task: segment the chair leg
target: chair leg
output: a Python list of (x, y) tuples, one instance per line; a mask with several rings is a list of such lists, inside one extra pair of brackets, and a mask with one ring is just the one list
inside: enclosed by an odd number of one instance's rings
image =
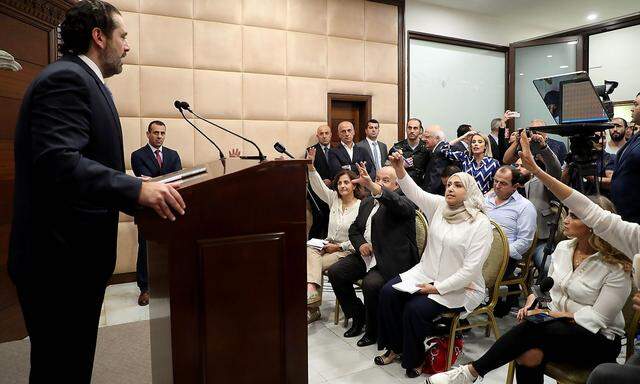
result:
[(488, 318), (489, 322), (490, 320), (491, 327), (493, 330), (496, 341), (500, 336), (500, 334), (498, 329), (496, 320), (494, 314), (491, 312), (487, 312)]
[(513, 384), (514, 379), (515, 367), (513, 360), (509, 365), (508, 367), (508, 371), (505, 384)]
[(457, 315), (453, 317), (449, 337), (449, 341), (447, 358), (445, 371), (447, 371), (451, 368), (453, 360), (453, 356), (455, 345), (455, 337), (459, 320), (459, 316)]
[(334, 325), (338, 325), (339, 321), (340, 311), (340, 305), (338, 299), (336, 298), (335, 306), (334, 311)]

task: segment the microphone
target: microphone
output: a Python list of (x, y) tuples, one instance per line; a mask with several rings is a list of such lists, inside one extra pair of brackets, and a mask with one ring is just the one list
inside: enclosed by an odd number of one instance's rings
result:
[[(183, 109), (188, 109), (188, 104), (181, 102), (177, 100), (175, 101), (174, 102), (174, 106), (178, 109), (182, 116), (188, 124), (189, 124), (196, 130), (216, 148), (218, 149), (220, 159), (223, 160), (223, 166), (225, 158), (223, 153), (221, 149), (203, 132), (196, 126), (188, 120), (184, 114)], [(186, 104), (186, 108), (185, 107), (184, 103), (185, 104)]]
[(540, 283), (539, 285), (533, 285), (533, 292), (536, 298), (532, 304), (527, 310), (531, 310), (535, 309), (538, 304), (546, 303), (551, 301), (551, 298), (549, 292), (551, 288), (552, 288), (554, 284), (554, 280), (550, 277), (545, 277)]
[(183, 101), (175, 101), (174, 105), (181, 110), (183, 109), (188, 111), (195, 116), (200, 119), (222, 130), (239, 138), (252, 144), (256, 148), (258, 152), (258, 156), (240, 156), (241, 159), (258, 160), (261, 162), (266, 160), (266, 156), (264, 156), (260, 149), (256, 144), (256, 143), (249, 139), (225, 128), (202, 117), (197, 114), (192, 110), (187, 102)]
[(294, 159), (294, 156), (289, 153), (283, 145), (278, 142), (277, 141), (274, 145), (274, 148), (277, 152), (285, 154), (289, 157), (293, 159)]

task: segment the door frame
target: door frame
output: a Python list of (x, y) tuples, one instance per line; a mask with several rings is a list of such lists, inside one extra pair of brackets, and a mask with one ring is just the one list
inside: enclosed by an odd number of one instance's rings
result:
[(327, 125), (331, 125), (333, 111), (332, 110), (332, 102), (335, 101), (354, 102), (365, 103), (365, 113), (367, 121), (371, 119), (372, 111), (372, 96), (370, 95), (346, 94), (336, 93), (327, 93)]

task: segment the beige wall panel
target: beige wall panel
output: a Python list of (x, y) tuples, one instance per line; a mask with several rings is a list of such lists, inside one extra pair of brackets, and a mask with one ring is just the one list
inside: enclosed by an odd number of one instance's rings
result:
[(287, 21), (287, 29), (302, 32), (320, 34), (327, 34), (327, 0), (288, 0)]
[(286, 81), (284, 76), (243, 73), (243, 118), (253, 120), (285, 120), (287, 115), (286, 106), (287, 97), (286, 90)]
[(286, 66), (288, 75), (310, 77), (319, 77), (326, 78), (327, 74), (327, 36), (293, 32), (287, 32), (287, 62)]
[(193, 70), (188, 69), (157, 67), (141, 66), (140, 73), (140, 108), (141, 116), (146, 117), (181, 117), (174, 105), (174, 100), (180, 100), (192, 103), (193, 99)]
[(315, 136), (317, 128), (321, 125), (326, 125), (326, 121), (309, 122), (287, 121), (288, 136), (288, 140), (286, 143), (286, 147), (291, 154), (297, 158), (301, 158), (304, 156), (306, 148), (317, 143), (317, 140)]
[[(397, 124), (380, 124), (380, 133), (378, 139), (386, 144), (390, 150), (392, 145), (399, 141), (397, 138)], [(375, 118), (375, 116), (372, 117)]]
[(146, 144), (148, 140), (141, 141), (140, 119), (131, 117), (120, 117), (121, 127), (122, 125), (123, 143), (125, 166), (126, 169), (131, 169), (131, 153), (141, 147), (143, 143)]
[(379, 82), (397, 84), (397, 74), (398, 70), (397, 65), (397, 53), (398, 49), (396, 45), (372, 42), (367, 41), (365, 44), (365, 81), (372, 82)]
[(243, 57), (242, 59), (244, 72), (275, 74), (285, 74), (286, 46), (286, 32), (282, 30), (270, 29), (244, 26), (243, 29), (243, 42), (242, 47)]
[(139, 22), (139, 13), (122, 12), (123, 20), (124, 20), (127, 32), (127, 35), (126, 39), (130, 49), (129, 51), (123, 60), (124, 64), (139, 64), (140, 45), (139, 36), (140, 29)]
[(365, 40), (374, 41), (393, 44), (397, 44), (398, 30), (398, 25), (397, 21), (398, 11), (397, 6), (367, 1), (365, 1)]
[[(245, 120), (243, 123), (243, 131), (245, 136), (255, 142), (269, 160), (282, 155), (273, 149), (274, 142), (288, 142), (287, 133), (287, 121), (263, 121)], [(257, 151), (253, 145), (247, 142), (243, 142), (242, 154), (247, 155), (257, 155)]]
[(328, 83), (327, 90), (328, 93), (337, 93), (350, 94), (363, 95), (367, 94), (366, 91), (366, 83), (357, 81), (337, 80), (332, 79), (328, 79)]
[(113, 95), (114, 102), (120, 116), (135, 117), (140, 116), (140, 67), (136, 65), (124, 65), (122, 73), (106, 79), (106, 83)]
[[(198, 120), (194, 123), (221, 148), (225, 157), (229, 157), (229, 150), (236, 148), (242, 149), (242, 140), (226, 132), (203, 121)], [(214, 161), (219, 159), (219, 154), (216, 148), (208, 141), (197, 132), (194, 132), (195, 138), (194, 160), (196, 165)], [(230, 120), (210, 119), (215, 123), (237, 134), (242, 135), (242, 120)]]
[(185, 19), (170, 17), (140, 14), (140, 64), (145, 65), (151, 65), (190, 68), (193, 66), (193, 21), (189, 19)]
[(220, 22), (240, 24), (242, 17), (242, 0), (194, 0), (194, 19)]
[(287, 120), (300, 121), (319, 121), (327, 118), (327, 79), (319, 79), (296, 77), (287, 77)]
[(137, 226), (132, 222), (123, 222), (118, 224), (117, 256), (114, 272), (115, 274), (124, 273), (135, 272), (136, 268), (137, 253), (138, 247), (138, 237)]
[(372, 95), (372, 116), (377, 119), (381, 123), (396, 123), (397, 121), (398, 108), (397, 103), (398, 94), (397, 85), (373, 83), (367, 83), (367, 93)]
[(109, 2), (113, 5), (120, 11), (139, 12), (139, 4), (140, 0), (109, 0)]
[(208, 118), (235, 119), (242, 119), (242, 73), (236, 72), (226, 72), (202, 70), (194, 70), (194, 102), (193, 106), (197, 108), (196, 112), (201, 115)]
[[(180, 157), (183, 168), (193, 167), (194, 163), (194, 142), (196, 131), (184, 119), (164, 118), (155, 118), (142, 118), (140, 122), (141, 136), (141, 140), (147, 140), (145, 132), (149, 123), (154, 120), (160, 120), (164, 122), (166, 126), (166, 138), (164, 144), (167, 147), (177, 151)], [(193, 123), (195, 121), (189, 120)]]
[(357, 81), (362, 81), (364, 78), (364, 42), (361, 40), (346, 39), (342, 38), (328, 37), (328, 77), (334, 79), (339, 79)]
[(193, 0), (140, 0), (140, 12), (147, 14), (161, 15), (186, 18), (193, 18)]
[(327, 18), (328, 20), (328, 35), (335, 36), (357, 39), (363, 39), (364, 35), (364, 1), (360, 0), (328, 0)]
[(195, 68), (234, 71), (242, 71), (242, 27), (238, 25), (223, 23), (200, 21), (196, 20), (194, 23), (194, 52)]
[(286, 4), (287, 0), (243, 0), (243, 24), (262, 27), (284, 29), (286, 26)]

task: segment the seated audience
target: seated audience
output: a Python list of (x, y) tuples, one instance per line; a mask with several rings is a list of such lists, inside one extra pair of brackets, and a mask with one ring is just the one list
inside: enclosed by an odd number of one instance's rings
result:
[(328, 161), (332, 179), (342, 169), (346, 169), (357, 173), (357, 164), (365, 161), (367, 172), (374, 172), (374, 166), (373, 162), (369, 156), (367, 151), (355, 145), (353, 141), (354, 137), (354, 128), (351, 122), (343, 121), (338, 126), (338, 134), (340, 138), (340, 144), (334, 148), (329, 150)]
[[(462, 170), (473, 176), (483, 194), (488, 192), (491, 188), (493, 181), (494, 175), (501, 164), (495, 159), (491, 157), (491, 148), (486, 138), (482, 135), (474, 131), (469, 131), (462, 136), (450, 142), (443, 145), (441, 151), (449, 160), (458, 161)], [(468, 151), (458, 151), (452, 150), (455, 144), (470, 138), (470, 145)]]
[[(313, 163), (316, 171), (328, 187), (332, 182), (332, 173), (329, 167), (329, 152), (331, 148), (331, 139), (332, 135), (330, 126), (325, 125), (317, 127), (316, 134), (317, 143), (313, 147), (318, 155), (315, 158)], [(310, 204), (313, 221), (307, 238), (325, 238), (327, 235), (327, 231), (329, 219), (329, 206), (322, 200), (311, 190), (307, 196)]]
[[(407, 195), (425, 214), (430, 224), (426, 248), (419, 264), (387, 282), (380, 293), (378, 349), (387, 349), (384, 354), (373, 359), (377, 365), (389, 364), (402, 353), (402, 365), (408, 377), (420, 376), (425, 352), (424, 342), (426, 337), (434, 334), (434, 319), (445, 312), (471, 312), (481, 303), (485, 295), (485, 285), (482, 273), (483, 264), (489, 254), (492, 242), (492, 229), (489, 219), (483, 211), (483, 196), (473, 177), (461, 171), (449, 177), (445, 197), (424, 192), (403, 170), (401, 154), (392, 154), (391, 162), (399, 176), (398, 182)], [(392, 286), (402, 281), (420, 289), (412, 294), (397, 290)]]
[(449, 166), (445, 167), (442, 173), (441, 178), (441, 182), (444, 188), (446, 188), (448, 181), (449, 177), (457, 173), (462, 172), (458, 166), (454, 165), (447, 165)]
[[(446, 167), (452, 164), (452, 161), (447, 158), (441, 151), (442, 147), (446, 143), (444, 134), (440, 126), (433, 125), (426, 128), (422, 137), (429, 155), (428, 160), (425, 165), (424, 180), (422, 187), (427, 192), (440, 195), (444, 195), (445, 186), (442, 184), (441, 179), (443, 171)], [(417, 184), (419, 182), (414, 180)]]
[[(361, 202), (357, 218), (349, 229), (349, 239), (356, 252), (341, 259), (328, 269), (329, 280), (346, 317), (352, 319), (352, 326), (344, 333), (344, 337), (355, 337), (361, 334), (366, 324), (366, 333), (357, 343), (358, 347), (376, 343), (378, 332), (377, 320), (379, 291), (387, 281), (415, 265), (419, 259), (416, 241), (415, 206), (402, 192), (398, 186), (396, 172), (392, 167), (384, 167), (377, 173), (375, 183), (371, 180), (366, 169), (360, 165), (360, 179), (355, 181), (365, 186), (372, 194)], [(364, 305), (356, 295), (353, 284), (362, 278), (362, 290), (364, 297)]]
[(621, 148), (625, 145), (627, 140), (625, 136), (628, 126), (627, 122), (624, 118), (616, 117), (611, 120), (611, 122), (615, 127), (608, 129), (610, 141), (609, 139), (606, 148), (605, 146), (605, 151), (610, 154), (616, 155), (620, 148)]
[[(537, 212), (533, 204), (516, 190), (524, 184), (524, 179), (519, 169), (511, 166), (502, 166), (495, 174), (493, 191), (489, 192), (484, 198), (486, 214), (501, 227), (509, 241), (509, 261), (504, 275), (505, 279), (511, 277), (518, 263), (529, 249), (533, 241), (536, 231)], [(500, 301), (496, 307), (495, 312), (496, 316), (502, 317), (508, 313), (510, 308), (518, 304), (518, 295), (508, 295), (506, 301)], [(511, 285), (507, 288), (512, 292), (518, 291), (518, 285)]]
[(405, 168), (411, 177), (418, 183), (422, 184), (424, 175), (424, 171), (428, 160), (429, 155), (424, 143), (420, 138), (423, 131), (422, 122), (416, 118), (412, 118), (407, 121), (406, 130), (406, 134), (407, 138), (399, 142), (394, 144), (390, 151), (390, 154), (398, 150), (402, 150), (405, 158)]
[[(327, 243), (321, 250), (307, 246), (307, 305), (313, 305), (308, 311), (308, 323), (312, 322), (320, 318), (319, 304), (322, 297), (322, 272), (339, 260), (354, 251), (353, 247), (348, 237), (348, 231), (350, 226), (356, 218), (360, 204), (357, 186), (351, 183), (359, 176), (349, 170), (341, 170), (334, 178), (330, 189), (323, 181), (312, 163), (308, 165), (310, 186), (315, 194), (330, 207)], [(307, 157), (314, 162), (316, 155), (316, 151), (313, 147), (307, 150)], [(323, 156), (321, 153), (316, 156)]]
[(366, 150), (373, 162), (374, 168), (371, 177), (375, 179), (375, 172), (384, 166), (386, 162), (388, 150), (386, 144), (378, 140), (380, 129), (379, 122), (375, 119), (370, 119), (367, 123), (365, 130), (366, 137), (355, 145), (365, 150)]

